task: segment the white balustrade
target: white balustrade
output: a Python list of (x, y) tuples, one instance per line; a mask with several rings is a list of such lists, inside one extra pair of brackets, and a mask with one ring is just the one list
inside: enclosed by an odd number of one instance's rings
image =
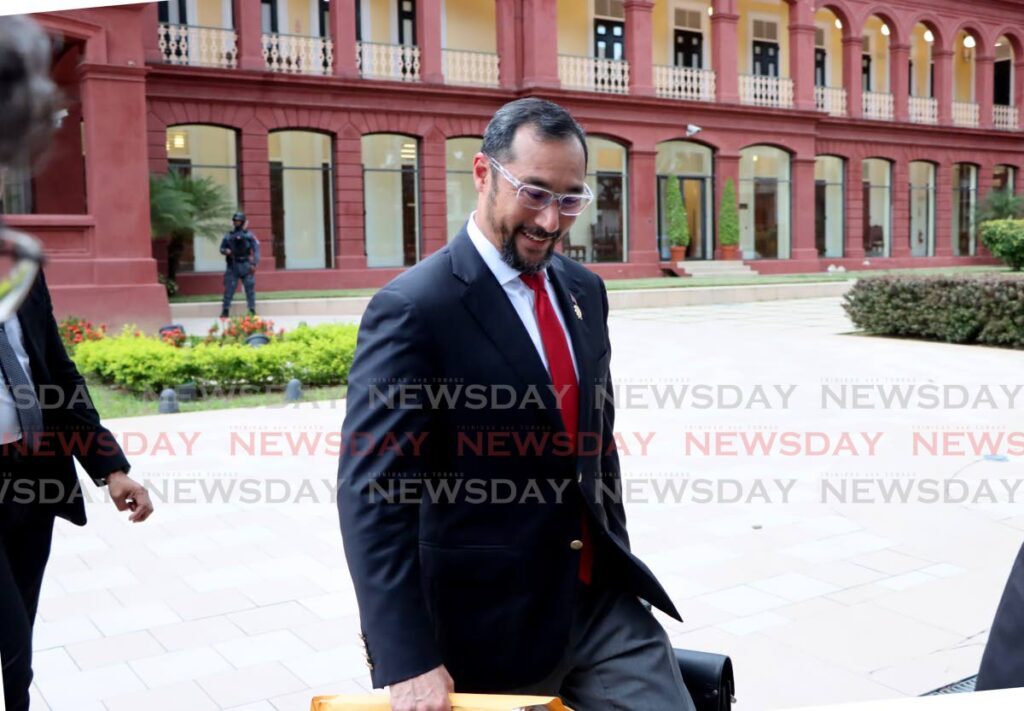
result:
[(563, 88), (610, 93), (625, 94), (629, 93), (629, 64), (625, 61), (600, 58), (566, 55), (559, 55), (558, 60), (559, 77)]
[(876, 120), (892, 120), (894, 113), (894, 99), (893, 95), (889, 93), (869, 92), (863, 92), (863, 114), (864, 118)]
[(1015, 106), (997, 105), (993, 106), (993, 112), (994, 128), (1002, 130), (1018, 130), (1019, 126), (1018, 119), (1018, 110)]
[(333, 43), (329, 38), (277, 33), (264, 33), (262, 37), (262, 52), (268, 69), (273, 72), (330, 75), (333, 70)]
[(420, 48), (414, 45), (399, 45), (359, 42), (357, 46), (357, 65), (363, 78), (384, 79), (414, 82), (420, 80)]
[(979, 105), (975, 103), (961, 102), (952, 102), (952, 116), (954, 125), (965, 127), (977, 127), (979, 124)]
[(158, 24), (158, 45), (166, 63), (177, 65), (184, 65), (229, 68), (237, 67), (238, 50), (236, 30), (204, 26), (162, 23)]
[(815, 86), (815, 97), (817, 110), (828, 114), (832, 116), (845, 116), (847, 113), (847, 107), (846, 90), (841, 87), (837, 87)]
[(653, 69), (656, 95), (665, 98), (699, 101), (715, 101), (715, 75), (713, 71), (693, 68), (661, 65), (655, 65)]
[(910, 122), (924, 124), (938, 124), (938, 104), (936, 98), (910, 96), (908, 106), (909, 118)]
[(488, 86), (496, 87), (499, 83), (499, 56), (494, 53), (464, 50), (442, 49), (443, 71), (446, 83), (450, 84)]
[(739, 75), (739, 81), (740, 99), (742, 103), (757, 106), (789, 108), (793, 106), (793, 83), (791, 79), (768, 76), (752, 75)]

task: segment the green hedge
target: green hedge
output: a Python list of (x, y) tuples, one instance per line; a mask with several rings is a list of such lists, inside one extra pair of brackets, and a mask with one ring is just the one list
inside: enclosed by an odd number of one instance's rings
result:
[(972, 277), (928, 276), (883, 276), (860, 279), (846, 295), (843, 306), (853, 322), (860, 330), (874, 334), (939, 340), (952, 343), (977, 344), (1018, 348), (1024, 348), (1024, 278), (1006, 274), (995, 276)]
[(80, 371), (137, 393), (151, 393), (191, 381), (202, 387), (282, 386), (292, 378), (298, 378), (307, 386), (328, 386), (346, 383), (355, 349), (357, 329), (354, 325), (329, 324), (313, 327), (301, 326), (259, 348), (238, 344), (199, 344), (178, 348), (159, 339), (127, 333), (115, 337), (81, 343), (73, 356)]
[(982, 242), (993, 255), (1001, 260), (1015, 271), (1020, 271), (1024, 265), (1024, 219), (998, 219), (984, 222), (980, 225), (979, 231)]

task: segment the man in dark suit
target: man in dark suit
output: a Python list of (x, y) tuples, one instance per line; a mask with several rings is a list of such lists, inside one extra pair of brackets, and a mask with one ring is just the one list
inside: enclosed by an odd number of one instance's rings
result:
[[(50, 549), (55, 515), (82, 526), (86, 517), (73, 459), (77, 458), (96, 484), (109, 486), (110, 496), (119, 510), (131, 510), (131, 521), (144, 521), (153, 510), (144, 487), (128, 478), (129, 463), (109, 431), (103, 427), (89, 399), (84, 381), (66, 353), (59, 335), (46, 285), (41, 271), (15, 316), (0, 322), (0, 646), (4, 699), (7, 711), (28, 710), (31, 678), (32, 631), (43, 575)], [(25, 164), (45, 145), (53, 126), (54, 88), (49, 78), (50, 45), (44, 33), (29, 19), (18, 17), (0, 18), (0, 129), (0, 165)]]
[(86, 523), (85, 509), (73, 459), (77, 459), (96, 484), (109, 486), (109, 494), (118, 510), (131, 510), (130, 521), (143, 522), (154, 510), (144, 487), (127, 476), (130, 466), (112, 434), (101, 425), (99, 416), (89, 400), (86, 384), (65, 351), (52, 313), (52, 304), (41, 272), (16, 316), (0, 324), (0, 373), (5, 387), (0, 392), (0, 643), (5, 697), (8, 711), (28, 710), (31, 669), (31, 637), (45, 566), (49, 555), (55, 516), (81, 526)]
[(374, 686), (389, 686), (395, 711), (448, 710), (448, 691), (558, 694), (577, 709), (685, 710), (693, 708), (663, 629), (641, 602), (640, 597), (678, 619), (677, 611), (649, 569), (631, 553), (621, 495), (609, 372), (608, 301), (602, 280), (554, 249), (593, 197), (586, 181), (587, 152), (583, 130), (562, 107), (537, 99), (522, 99), (502, 107), (491, 120), (473, 165), (478, 208), (449, 245), (392, 281), (374, 296), (363, 317), (350, 377), (339, 474), (338, 506), (345, 549), (360, 608), (362, 635)]
[(1008, 688), (1024, 687), (1024, 547), (1022, 547), (1013, 565), (992, 625), (984, 652), (976, 685), (978, 691)]

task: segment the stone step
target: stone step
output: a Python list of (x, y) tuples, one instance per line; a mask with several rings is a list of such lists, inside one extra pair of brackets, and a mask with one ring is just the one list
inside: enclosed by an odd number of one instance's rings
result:
[(756, 277), (758, 273), (743, 262), (738, 260), (707, 261), (695, 260), (676, 262), (677, 269), (694, 278), (727, 276)]

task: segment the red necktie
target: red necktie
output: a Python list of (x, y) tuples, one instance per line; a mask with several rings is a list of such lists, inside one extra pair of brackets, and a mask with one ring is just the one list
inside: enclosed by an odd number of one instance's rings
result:
[[(560, 393), (560, 411), (566, 432), (570, 434), (575, 447), (578, 430), (579, 387), (567, 338), (548, 295), (543, 274), (522, 274), (520, 278), (533, 291), (536, 317), (555, 393)], [(585, 511), (582, 517), (582, 547), (578, 576), (583, 583), (590, 584), (592, 578), (593, 554)]]

